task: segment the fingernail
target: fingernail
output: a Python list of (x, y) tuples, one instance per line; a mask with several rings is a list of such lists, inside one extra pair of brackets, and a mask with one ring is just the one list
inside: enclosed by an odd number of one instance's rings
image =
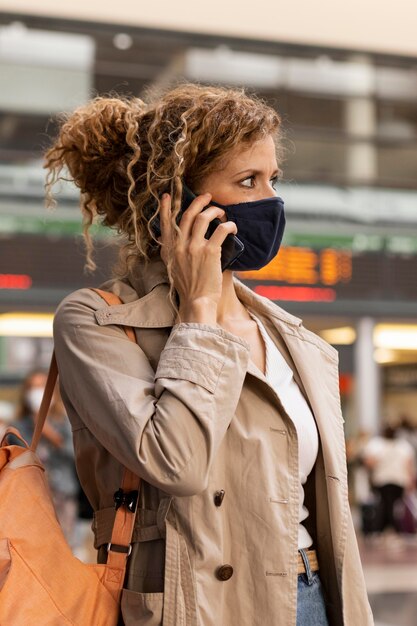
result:
[(163, 193), (162, 198), (162, 200), (166, 200), (168, 198), (169, 194), (167, 193)]

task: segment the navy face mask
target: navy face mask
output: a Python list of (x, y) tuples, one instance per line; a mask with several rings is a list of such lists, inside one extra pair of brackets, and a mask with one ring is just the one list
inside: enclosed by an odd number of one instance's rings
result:
[(238, 231), (237, 236), (244, 245), (244, 251), (227, 269), (238, 271), (258, 270), (268, 264), (278, 253), (281, 243), (285, 227), (284, 201), (278, 197), (271, 197), (257, 201), (240, 203), (232, 205), (223, 205), (211, 200), (210, 205), (214, 205), (224, 209), (228, 220), (236, 223)]

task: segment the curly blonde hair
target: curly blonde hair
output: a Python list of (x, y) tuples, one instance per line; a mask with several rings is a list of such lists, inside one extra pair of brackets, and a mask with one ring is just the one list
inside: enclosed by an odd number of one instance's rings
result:
[[(81, 193), (81, 209), (83, 216), (83, 234), (86, 247), (86, 269), (93, 271), (96, 267), (93, 258), (93, 243), (89, 229), (96, 220), (124, 235), (125, 241), (120, 247), (119, 261), (113, 269), (113, 275), (122, 278), (127, 275), (132, 265), (139, 261), (148, 261), (160, 253), (160, 245), (153, 233), (151, 225), (159, 211), (159, 199), (165, 191), (172, 196), (172, 225), (175, 231), (180, 232), (175, 220), (180, 210), (183, 179), (192, 188), (196, 189), (200, 180), (215, 169), (226, 155), (238, 145), (250, 144), (271, 134), (275, 140), (279, 162), (282, 151), (280, 135), (281, 118), (275, 110), (254, 96), (247, 94), (242, 90), (185, 83), (146, 103), (138, 98), (97, 97), (62, 118), (58, 136), (46, 153), (44, 166), (48, 171), (45, 185), (47, 207), (55, 206), (52, 189), (57, 180), (64, 179), (63, 172), (68, 172)], [(176, 309), (171, 271), (172, 259), (166, 264), (171, 285), (170, 300)]]

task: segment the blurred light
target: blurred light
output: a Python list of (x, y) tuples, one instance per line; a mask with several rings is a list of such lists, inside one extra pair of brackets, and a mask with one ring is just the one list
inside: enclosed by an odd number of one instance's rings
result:
[(374, 336), (374, 343), (377, 348), (382, 348), (386, 350), (417, 350), (417, 325), (379, 324), (375, 327)]
[(394, 350), (390, 350), (382, 348), (377, 348), (374, 352), (374, 357), (376, 362), (381, 364), (386, 363), (396, 362), (398, 359), (396, 352)]
[(290, 90), (326, 94), (336, 94), (350, 96), (366, 96), (373, 93), (375, 80), (375, 67), (365, 58), (352, 61), (338, 61), (322, 55), (315, 59), (288, 58), (286, 65), (286, 87)]
[[(299, 213), (317, 220), (337, 217), (337, 219), (351, 223), (356, 222), (366, 224), (374, 224), (383, 223), (384, 225), (392, 223), (396, 226), (406, 224), (415, 224), (417, 220), (417, 213), (416, 209), (417, 195), (415, 190), (399, 190), (367, 187), (337, 187), (333, 185), (323, 185), (280, 183), (281, 194), (285, 199), (285, 204), (287, 211), (293, 214)], [(382, 240), (381, 235), (364, 235), (365, 241), (374, 238)]]
[(353, 378), (352, 374), (350, 374), (340, 373), (339, 378), (339, 387), (341, 394), (346, 395), (350, 394), (352, 392), (353, 384)]
[[(284, 282), (293, 285), (297, 284), (308, 285), (318, 285), (323, 284), (330, 287), (338, 283), (346, 283), (352, 280), (352, 261), (350, 252), (328, 248), (322, 249), (319, 253), (308, 246), (283, 246), (280, 253), (268, 264), (259, 270), (255, 270), (242, 273), (242, 279), (247, 280), (263, 281), (267, 280)], [(334, 300), (334, 292), (322, 290), (321, 294), (327, 299)], [(319, 293), (315, 291), (312, 295)]]
[(36, 29), (12, 26), (0, 26), (0, 62), (3, 84), (9, 87), (0, 90), (0, 111), (29, 114), (31, 118), (37, 114), (50, 115), (55, 112), (67, 111), (85, 102), (88, 98), (91, 92), (95, 54), (95, 39), (88, 35)]
[(356, 339), (356, 332), (354, 328), (347, 326), (348, 327), (333, 328), (320, 331), (320, 335), (324, 340), (333, 345), (350, 345), (354, 343)]
[(188, 49), (185, 55), (185, 75), (192, 80), (221, 82), (227, 84), (233, 84), (275, 88), (279, 87), (294, 91), (351, 96), (368, 96), (375, 91), (375, 67), (365, 56), (351, 61), (339, 61), (322, 54), (313, 60), (293, 57), (285, 58), (273, 55), (235, 51), (223, 44), (215, 49), (193, 48)]
[(32, 285), (32, 279), (29, 275), (9, 274), (0, 274), (0, 289), (29, 289)]
[[(398, 357), (395, 352), (397, 350), (405, 350), (412, 351), (417, 350), (417, 325), (383, 324), (377, 324), (374, 333), (375, 359), (381, 363), (395, 361)], [(335, 345), (352, 345), (356, 340), (357, 335), (354, 327), (348, 327), (332, 328), (320, 331), (320, 336), (329, 343)]]
[(14, 21), (4, 26), (8, 33), (15, 36), (20, 36), (26, 33), (27, 31), (27, 27), (25, 23), (20, 21)]
[(272, 300), (294, 301), (305, 302), (331, 302), (336, 300), (336, 293), (334, 289), (303, 287), (292, 287), (268, 285), (259, 285), (254, 288), (254, 291), (260, 295), (268, 298)]
[(317, 66), (321, 66), (322, 68), (326, 68), (330, 67), (333, 61), (331, 57), (329, 55), (325, 54), (320, 54), (316, 57), (315, 62)]
[(113, 43), (116, 48), (122, 50), (126, 50), (132, 47), (133, 41), (132, 37), (129, 34), (125, 33), (117, 33), (113, 38)]
[(32, 313), (24, 313), (14, 312), (12, 313), (0, 314), (0, 336), (25, 337), (53, 337), (52, 328), (54, 314)]
[(266, 87), (275, 87), (283, 82), (284, 61), (275, 55), (268, 55), (256, 53), (238, 52), (234, 51), (227, 46), (223, 45), (215, 49), (191, 48), (187, 50), (185, 57), (185, 75), (192, 80), (230, 84)]
[(30, 29), (19, 23), (13, 23), (9, 25), (0, 27), (0, 61), (16, 64), (27, 64), (31, 66), (60, 67), (83, 70), (92, 68), (95, 54), (95, 44), (92, 37), (80, 34), (57, 32), (40, 29)]
[(15, 416), (15, 410), (14, 405), (10, 402), (4, 401), (0, 401), (0, 425), (1, 423), (5, 423), (7, 424), (12, 422)]

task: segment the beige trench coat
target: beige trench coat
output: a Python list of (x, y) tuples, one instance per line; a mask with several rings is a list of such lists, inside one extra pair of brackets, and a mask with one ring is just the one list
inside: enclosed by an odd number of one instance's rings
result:
[[(296, 626), (298, 509), (299, 505), (298, 451), (296, 429), (265, 377), (249, 358), (249, 343), (222, 328), (196, 323), (174, 324), (175, 318), (168, 297), (168, 281), (164, 264), (159, 258), (146, 267), (138, 265), (126, 281), (110, 280), (100, 286), (119, 295), (124, 304), (110, 307), (93, 291), (83, 288), (68, 295), (58, 306), (54, 322), (54, 340), (60, 376), (60, 389), (73, 428), (77, 467), (81, 483), (95, 511), (93, 526), (100, 562), (105, 559), (105, 545), (110, 539), (114, 514), (113, 493), (119, 488), (123, 463), (143, 478), (139, 510), (122, 604), (125, 625), (162, 626)], [(318, 426), (321, 442), (316, 465), (304, 489), (310, 515), (306, 522), (316, 546), (331, 626), (369, 626), (373, 625), (348, 500), (343, 421), (339, 397), (337, 351), (302, 326), (302, 321), (255, 293), (234, 277), (237, 295), (247, 308), (257, 314), (294, 370), (296, 379), (310, 404)], [(123, 330), (122, 325), (134, 327), (138, 345), (129, 341)]]

